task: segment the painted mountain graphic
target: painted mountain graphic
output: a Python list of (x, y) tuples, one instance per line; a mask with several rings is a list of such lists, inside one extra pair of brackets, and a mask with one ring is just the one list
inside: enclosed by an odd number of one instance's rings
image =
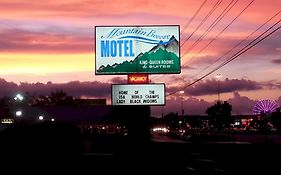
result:
[(180, 73), (180, 69), (179, 48), (179, 43), (174, 36), (172, 36), (169, 41), (165, 43), (161, 41), (155, 46), (148, 51), (144, 53), (140, 53), (134, 60), (130, 61), (124, 61), (123, 63), (104, 66), (101, 66), (97, 71), (98, 73), (105, 74), (110, 74), (115, 73), (119, 74), (138, 73), (152, 73), (150, 74), (157, 73)]
[(169, 52), (175, 53), (178, 57), (179, 55), (179, 43), (173, 35), (168, 42), (166, 43), (168, 44), (162, 44), (165, 42), (161, 41), (148, 52), (151, 52), (149, 53), (154, 52), (160, 48)]

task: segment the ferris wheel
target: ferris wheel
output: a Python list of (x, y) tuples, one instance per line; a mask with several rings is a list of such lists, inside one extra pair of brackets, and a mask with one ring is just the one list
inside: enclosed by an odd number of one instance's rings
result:
[(261, 100), (257, 102), (253, 108), (253, 113), (254, 115), (258, 115), (262, 113), (271, 113), (275, 111), (279, 108), (279, 106), (276, 101), (267, 99), (263, 100)]

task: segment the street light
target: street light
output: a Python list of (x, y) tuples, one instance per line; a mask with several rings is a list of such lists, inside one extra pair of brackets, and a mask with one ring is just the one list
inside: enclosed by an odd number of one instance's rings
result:
[(218, 102), (220, 102), (220, 78), (223, 76), (221, 74), (217, 74), (216, 77), (218, 81)]
[(24, 98), (21, 94), (17, 94), (14, 98), (14, 100), (18, 101), (22, 101)]
[(44, 119), (44, 116), (41, 115), (37, 118), (41, 121)]
[[(183, 102), (183, 96), (181, 99), (181, 111), (182, 117), (184, 115)], [(184, 94), (184, 91), (180, 91), (180, 94)]]
[(15, 113), (17, 117), (21, 117), (22, 115), (22, 111), (16, 111), (16, 113)]

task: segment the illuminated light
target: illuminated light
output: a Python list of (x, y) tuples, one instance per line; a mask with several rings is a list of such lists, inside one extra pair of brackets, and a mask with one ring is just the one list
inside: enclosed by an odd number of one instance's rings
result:
[(170, 131), (166, 128), (165, 128), (163, 129), (165, 133)]
[(237, 126), (238, 125), (240, 125), (240, 123), (241, 122), (237, 121), (233, 124)]
[(148, 74), (128, 74), (128, 84), (148, 84), (149, 82), (149, 78)]
[(160, 128), (162, 127), (155, 127), (157, 128), (153, 128), (152, 131), (155, 132), (165, 132), (165, 133), (169, 132), (169, 129), (165, 128), (166, 127)]
[(248, 123), (248, 119), (242, 119), (241, 122), (242, 120), (242, 125), (246, 125)]
[(184, 91), (180, 91), (180, 94), (184, 94)]
[(218, 79), (222, 77), (222, 75), (221, 74), (217, 74), (215, 77)]
[(14, 100), (18, 101), (16, 100), (22, 101), (24, 97), (20, 94), (17, 94), (14, 98)]
[(10, 124), (14, 123), (14, 119), (6, 118), (5, 119), (1, 119), (1, 123), (4, 124)]
[(279, 106), (276, 101), (272, 100), (271, 100), (265, 99), (267, 100), (261, 100), (256, 103), (253, 109), (253, 114), (255, 115), (266, 114), (271, 113), (275, 111), (279, 108)]
[(53, 122), (56, 120), (53, 118), (50, 120)]
[(43, 120), (44, 119), (44, 115), (43, 117), (42, 115), (38, 117), (39, 120)]
[(103, 131), (105, 128), (106, 127), (102, 127)]
[(16, 116), (18, 117), (22, 116), (22, 111), (16, 111)]

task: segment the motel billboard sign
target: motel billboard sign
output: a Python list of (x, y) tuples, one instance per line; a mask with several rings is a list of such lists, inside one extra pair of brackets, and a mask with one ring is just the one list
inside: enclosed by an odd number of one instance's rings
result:
[(179, 44), (180, 40), (179, 35), (179, 25), (171, 25), (167, 26), (95, 26), (95, 75), (114, 75), (139, 73), (154, 74), (180, 74), (180, 53)]

